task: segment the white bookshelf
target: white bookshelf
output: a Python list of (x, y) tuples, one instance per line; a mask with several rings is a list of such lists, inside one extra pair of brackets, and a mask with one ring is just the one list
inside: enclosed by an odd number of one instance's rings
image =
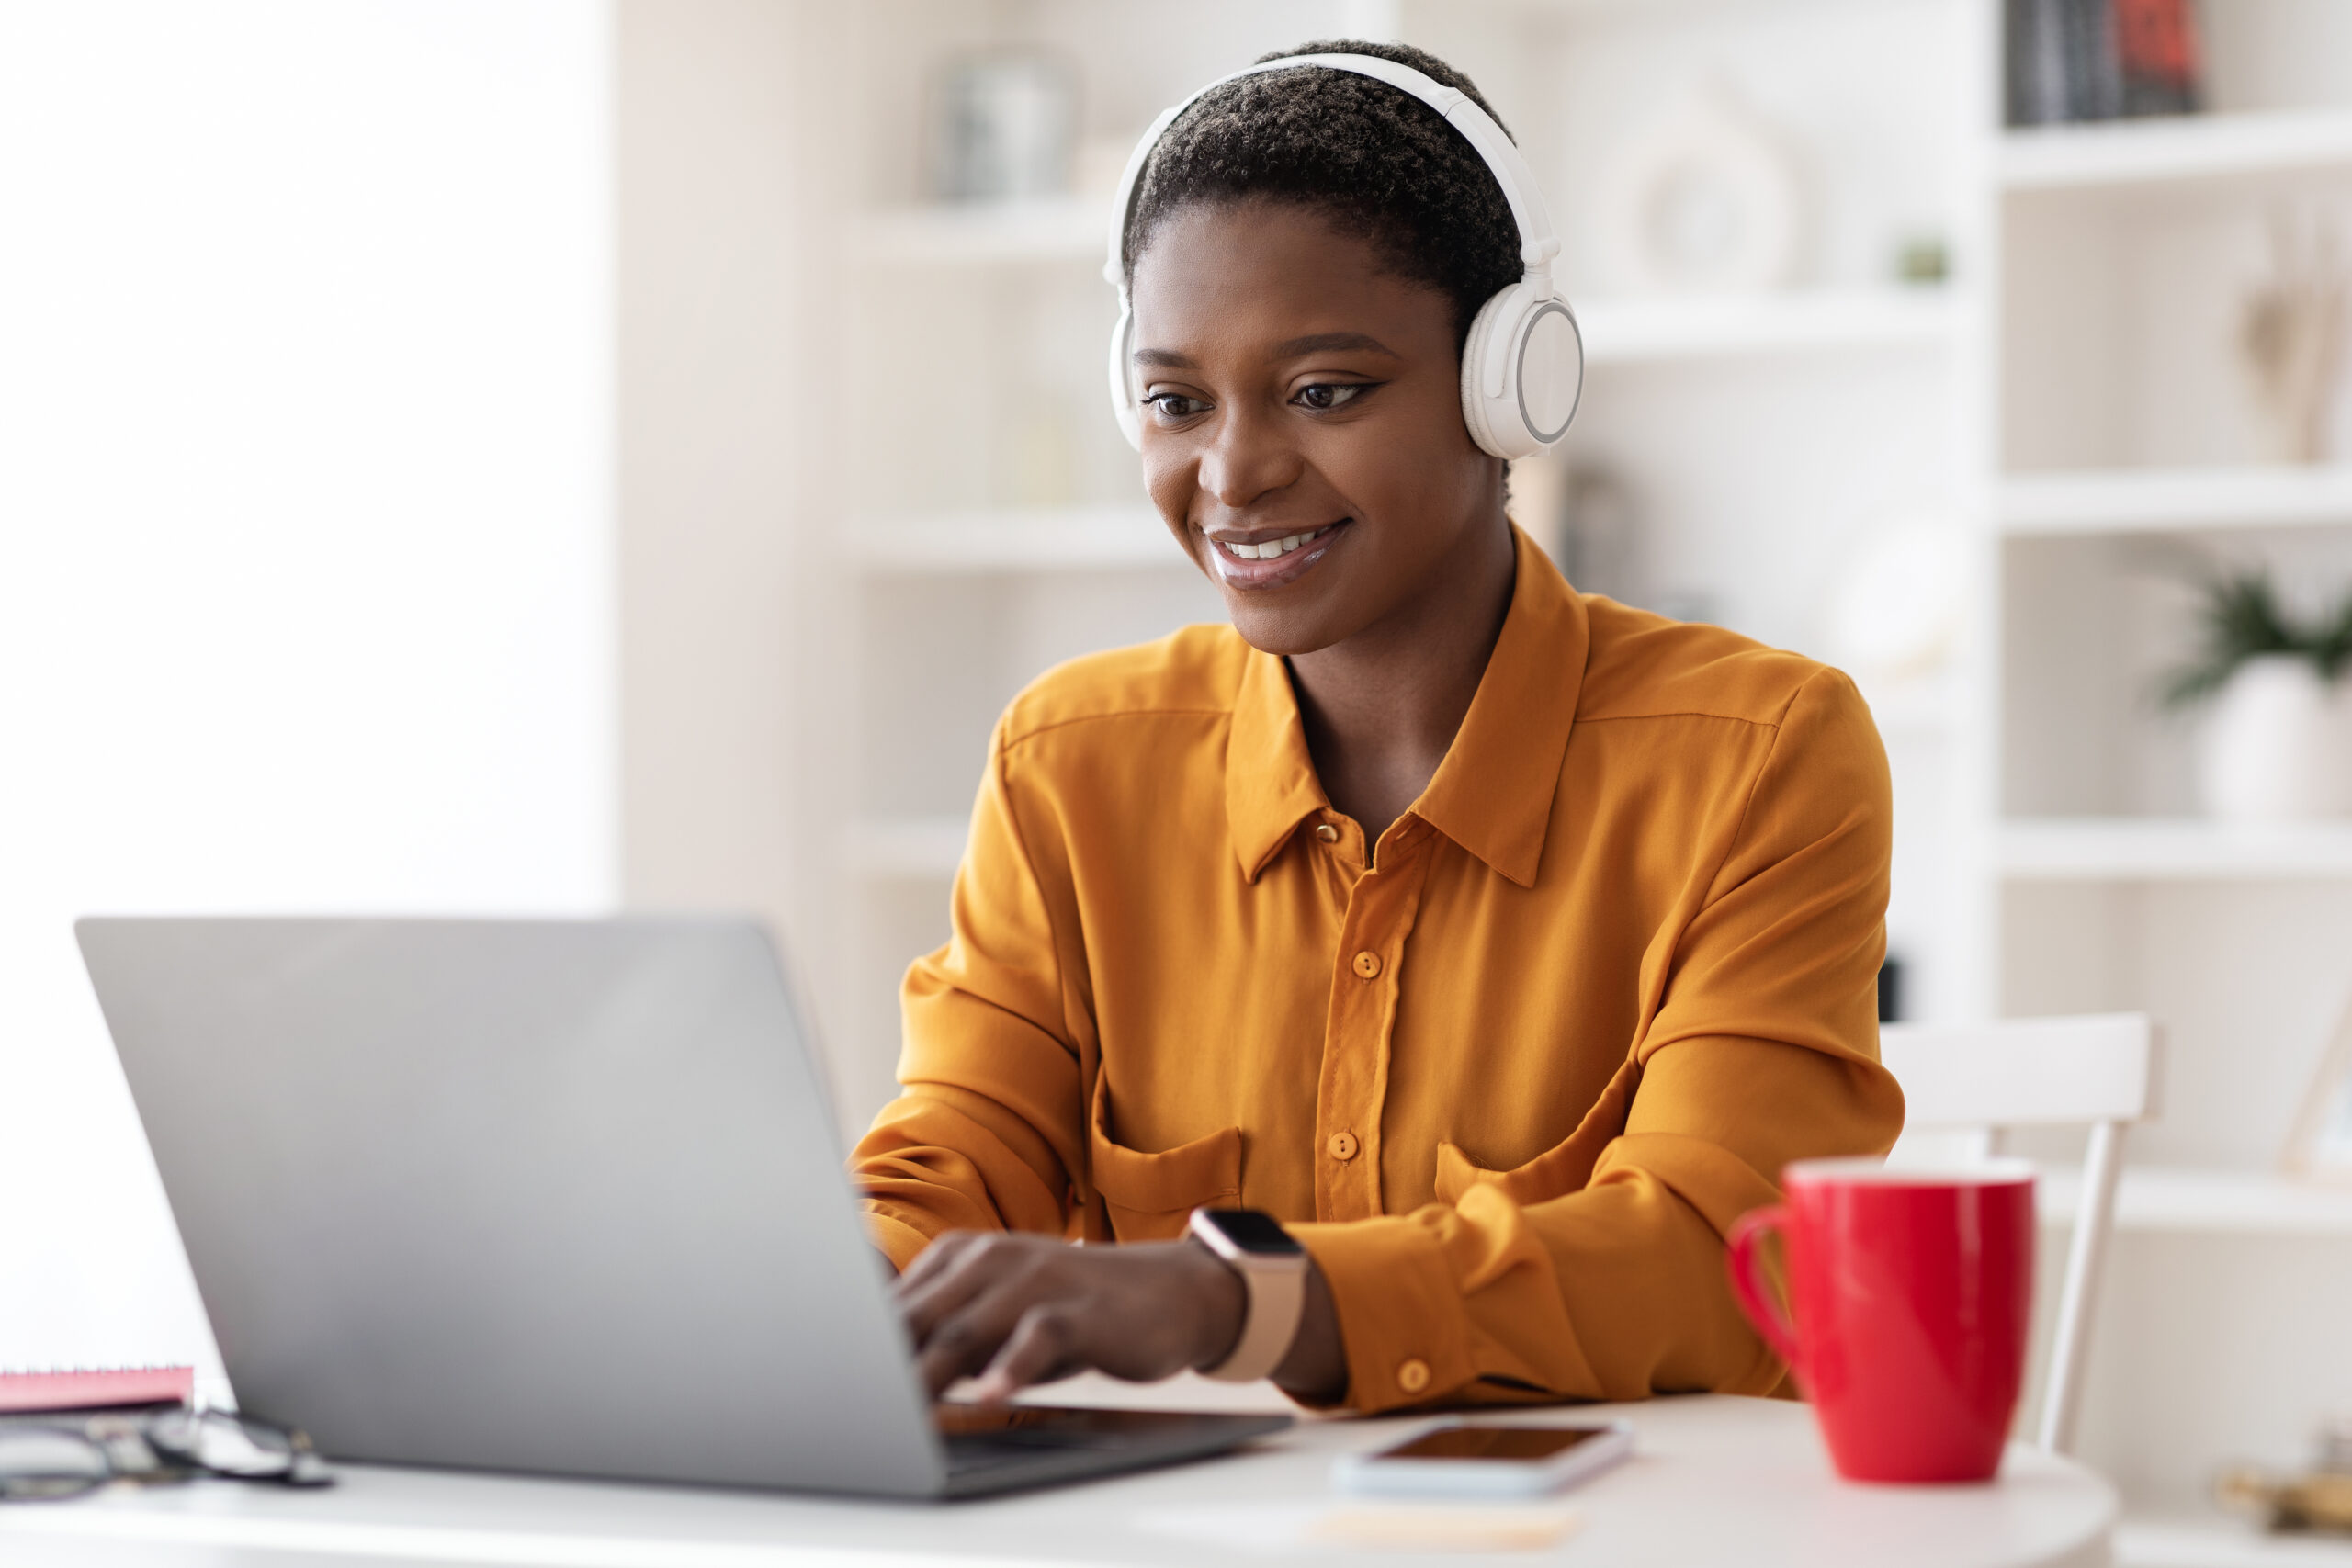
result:
[(2080, 193), (2181, 184), (2243, 180), (2250, 176), (2352, 166), (2352, 109), (2297, 109), (2145, 119), (2015, 130), (2002, 136), (1996, 164), (1999, 183), (2011, 193), (2047, 191)]
[[(1967, 748), (1984, 806), (1987, 1012), (2147, 1010), (2165, 1027), (2165, 1091), (2156, 1122), (2134, 1133), (2118, 1198), (2116, 1247), (2091, 1353), (2083, 1455), (2114, 1477), (2127, 1505), (2115, 1560), (2149, 1568), (2352, 1567), (2352, 1542), (2274, 1537), (2196, 1506), (2222, 1463), (2296, 1461), (2322, 1416), (2352, 1401), (2352, 1352), (2339, 1303), (2352, 1289), (2352, 1192), (2278, 1175), (2279, 1146), (2352, 976), (2352, 822), (2240, 825), (2191, 816), (2197, 720), (2156, 709), (2159, 673), (2188, 657), (2195, 632), (2181, 582), (2200, 562), (2258, 562), (2321, 589), (2352, 562), (2352, 444), (2329, 466), (2298, 468), (2264, 462), (2234, 342), (2245, 292), (2267, 266), (2267, 227), (2279, 212), (2343, 211), (2352, 197), (2352, 62), (2333, 12), (2288, 0), (2200, 5), (2215, 111), (2197, 116), (1989, 133), (1983, 197), (1997, 310), (1986, 324), (1984, 487), (1989, 661), (1977, 702), (1991, 717)], [(2079, 1191), (2075, 1172), (2056, 1168), (2041, 1186), (2045, 1218), (2056, 1228)]]
[(859, 563), (873, 573), (967, 573), (1091, 570), (1161, 567), (1194, 570), (1155, 511), (1148, 505), (1115, 505), (989, 509), (868, 519), (855, 525), (855, 546)]
[(907, 206), (870, 214), (853, 229), (853, 254), (859, 261), (895, 266), (1102, 261), (1107, 246), (1108, 204), (1073, 197), (1013, 204), (930, 204)]
[(2227, 824), (2199, 818), (2117, 818), (2011, 819), (2002, 826), (1998, 840), (2001, 873), (2013, 879), (2063, 881), (2335, 879), (2352, 877), (2352, 823)]
[[(2115, 1221), (2120, 1231), (2188, 1235), (2264, 1235), (2290, 1238), (2352, 1238), (2352, 1186), (2316, 1184), (2271, 1172), (2135, 1166), (2126, 1168), (2119, 1188)], [(2044, 1224), (2064, 1224), (2072, 1221), (2080, 1190), (2080, 1170), (2061, 1167), (2041, 1170), (2037, 1185), (2037, 1206)]]
[(1906, 289), (1829, 289), (1720, 299), (1598, 298), (1576, 303), (1589, 364), (1606, 366), (1825, 351), (1951, 347), (1960, 319), (1950, 291), (1939, 286)]
[(2352, 524), (2352, 463), (2315, 468), (2246, 465), (2195, 469), (2114, 469), (2018, 475), (2003, 480), (1998, 494), (1999, 525), (2009, 534), (2052, 536), (2341, 526)]
[(1957, 682), (1945, 678), (1887, 685), (1862, 682), (1858, 687), (1883, 738), (1944, 737), (1955, 732), (1966, 720), (1962, 704), (1966, 694)]
[[(1912, 288), (1829, 288), (1718, 298), (1585, 296), (1575, 300), (1589, 362), (1600, 365), (1854, 349), (1950, 346), (1958, 323), (1950, 289), (1925, 285)], [(998, 207), (933, 205), (872, 214), (856, 229), (854, 254), (862, 262), (897, 267), (1101, 261), (1107, 250), (1107, 204), (1072, 198)]]

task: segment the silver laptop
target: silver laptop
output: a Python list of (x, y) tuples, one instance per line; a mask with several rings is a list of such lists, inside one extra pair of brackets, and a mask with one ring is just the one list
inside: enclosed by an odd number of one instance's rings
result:
[(769, 940), (748, 921), (655, 919), (562, 922), (337, 919), (89, 919), (76, 931), (242, 1409), (307, 1431), (325, 1454), (352, 1461), (922, 1497), (999, 1492), (1204, 1456), (1288, 1424), (1283, 1416), (1032, 1410), (934, 1417), (848, 1184), (827, 1098)]

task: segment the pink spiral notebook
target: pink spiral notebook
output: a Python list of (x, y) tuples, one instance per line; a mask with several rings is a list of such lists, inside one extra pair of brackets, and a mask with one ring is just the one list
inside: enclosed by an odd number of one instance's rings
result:
[(0, 1413), (60, 1410), (166, 1403), (190, 1404), (193, 1394), (193, 1369), (187, 1365), (126, 1368), (26, 1371), (0, 1371)]

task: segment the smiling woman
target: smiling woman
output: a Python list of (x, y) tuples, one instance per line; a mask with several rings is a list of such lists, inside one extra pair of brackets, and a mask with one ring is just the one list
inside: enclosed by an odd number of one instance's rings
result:
[[(1433, 78), (1412, 88), (1311, 62), (1227, 81), (1196, 98), (1151, 143), (1120, 244), (1130, 308), (1118, 339), (1148, 489), (1170, 533), (1221, 592), (1233, 622), (1062, 666), (1019, 696), (999, 723), (955, 899), (953, 938), (907, 976), (902, 1085), (855, 1153), (877, 1244), (901, 1270), (900, 1300), (933, 1389), (972, 1373), (990, 1397), (1089, 1366), (1145, 1379), (1193, 1367), (1368, 1410), (1425, 1403), (1774, 1389), (1784, 1371), (1746, 1326), (1723, 1280), (1722, 1235), (1797, 1156), (1883, 1150), (1900, 1127), (1900, 1094), (1876, 1060), (1875, 987), (1887, 887), (1889, 789), (1879, 741), (1849, 682), (1808, 660), (1577, 592), (1508, 519), (1505, 458), (1482, 399), (1498, 309), (1516, 355), (1542, 325), (1552, 252), (1444, 106), (1476, 93), (1443, 62), (1400, 46), (1339, 43), (1295, 52), (1365, 54)], [(1534, 398), (1556, 436), (1568, 412)]]
[(1460, 415), (1458, 304), (1444, 293), (1397, 274), (1374, 247), (1312, 207), (1255, 195), (1238, 201), (1197, 202), (1163, 220), (1136, 269), (1134, 333), (1143, 384), (1145, 482), (1163, 519), (1221, 589), (1235, 627), (1250, 646), (1289, 659), (1318, 769), (1333, 804), (1375, 838), (1425, 786), (1460, 725), (1507, 607), (1513, 576), (1512, 537), (1504, 509), (1504, 465), (1472, 443)]

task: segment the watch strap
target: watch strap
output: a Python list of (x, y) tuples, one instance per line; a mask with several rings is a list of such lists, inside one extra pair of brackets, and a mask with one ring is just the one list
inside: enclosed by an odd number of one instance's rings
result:
[(1236, 1246), (1202, 1211), (1194, 1212), (1189, 1231), (1243, 1279), (1247, 1298), (1243, 1326), (1231, 1351), (1217, 1365), (1202, 1370), (1202, 1375), (1218, 1381), (1248, 1382), (1269, 1377), (1287, 1356), (1303, 1315), (1306, 1260), (1303, 1253), (1279, 1257), (1251, 1254)]

